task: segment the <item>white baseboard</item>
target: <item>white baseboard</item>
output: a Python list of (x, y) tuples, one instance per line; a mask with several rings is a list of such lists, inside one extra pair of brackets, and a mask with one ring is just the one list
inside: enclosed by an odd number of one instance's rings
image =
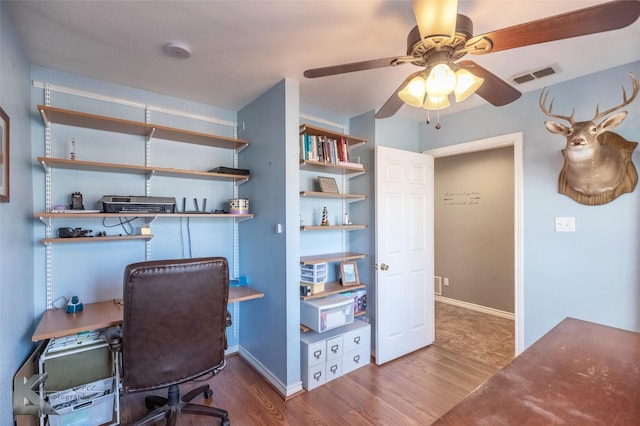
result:
[(283, 383), (267, 368), (255, 357), (251, 353), (241, 346), (240, 345), (238, 354), (249, 364), (267, 381), (286, 399), (291, 396), (303, 391), (302, 382), (300, 381), (292, 385), (288, 386)]
[(435, 295), (435, 301), (445, 303), (452, 305), (457, 306), (479, 312), (496, 316), (512, 320), (515, 320), (515, 314), (510, 312), (500, 310), (479, 305), (471, 303), (445, 297), (437, 295)]

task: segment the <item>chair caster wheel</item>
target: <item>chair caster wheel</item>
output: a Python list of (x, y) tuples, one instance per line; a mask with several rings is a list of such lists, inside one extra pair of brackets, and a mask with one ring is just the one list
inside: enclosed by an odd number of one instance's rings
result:
[(213, 391), (210, 389), (208, 389), (204, 391), (204, 395), (205, 399), (211, 398), (213, 394)]
[(149, 410), (153, 410), (160, 407), (164, 406), (167, 402), (166, 398), (164, 398), (159, 396), (151, 395), (153, 396), (149, 396), (145, 397), (145, 404), (147, 409)]

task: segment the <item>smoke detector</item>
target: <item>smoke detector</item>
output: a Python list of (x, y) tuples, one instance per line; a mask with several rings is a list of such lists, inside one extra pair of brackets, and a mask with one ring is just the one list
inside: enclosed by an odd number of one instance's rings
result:
[(539, 69), (520, 74), (515, 76), (510, 79), (517, 84), (521, 84), (538, 79), (550, 76), (561, 72), (561, 70), (557, 64), (552, 64), (552, 65)]
[(172, 42), (167, 44), (164, 48), (165, 53), (169, 56), (182, 59), (186, 59), (190, 57), (191, 53), (190, 48), (186, 44), (178, 42)]

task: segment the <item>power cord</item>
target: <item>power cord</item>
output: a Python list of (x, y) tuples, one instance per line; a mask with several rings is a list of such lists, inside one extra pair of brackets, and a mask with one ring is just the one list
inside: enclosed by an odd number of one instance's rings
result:
[(119, 219), (119, 223), (112, 225), (108, 225), (106, 222), (107, 218), (103, 218), (103, 226), (106, 228), (112, 228), (120, 226), (123, 230), (126, 235), (132, 235), (134, 234), (134, 230), (133, 225), (130, 224), (135, 220), (139, 218), (138, 217), (128, 218), (124, 218), (125, 220), (124, 221), (122, 217), (120, 218)]

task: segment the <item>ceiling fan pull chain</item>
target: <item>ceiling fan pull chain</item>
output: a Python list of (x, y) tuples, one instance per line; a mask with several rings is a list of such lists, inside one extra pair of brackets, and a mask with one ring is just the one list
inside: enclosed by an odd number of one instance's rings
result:
[(439, 118), (439, 111), (438, 109), (436, 113), (437, 115), (437, 122), (435, 128), (440, 130), (441, 126)]
[(430, 119), (430, 113), (428, 109), (427, 112), (426, 124), (430, 124), (431, 120)]

